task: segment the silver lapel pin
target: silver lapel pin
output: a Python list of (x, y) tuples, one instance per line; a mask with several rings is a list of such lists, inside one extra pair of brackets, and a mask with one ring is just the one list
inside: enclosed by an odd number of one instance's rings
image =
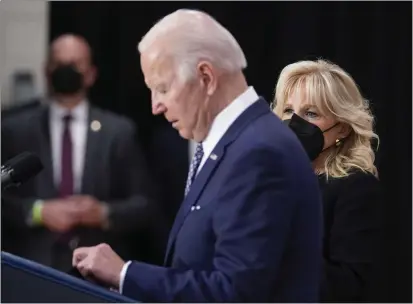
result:
[(102, 127), (101, 123), (97, 120), (93, 120), (90, 125), (91, 130), (95, 132), (98, 132), (101, 128)]
[(210, 159), (215, 160), (217, 160), (218, 156), (216, 154), (212, 153), (210, 156)]

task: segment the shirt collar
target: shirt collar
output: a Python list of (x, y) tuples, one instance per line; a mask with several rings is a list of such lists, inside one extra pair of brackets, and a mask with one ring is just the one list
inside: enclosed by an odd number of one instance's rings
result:
[(204, 155), (209, 156), (209, 155), (232, 124), (245, 110), (259, 99), (259, 97), (254, 89), (251, 85), (250, 87), (219, 113), (214, 119), (210, 129), (207, 136), (202, 144), (204, 153)]
[(88, 104), (86, 100), (82, 101), (71, 110), (69, 110), (63, 107), (59, 104), (59, 102), (52, 100), (50, 103), (50, 112), (51, 116), (53, 119), (62, 120), (64, 116), (70, 114), (74, 120), (84, 121), (87, 120), (88, 110)]

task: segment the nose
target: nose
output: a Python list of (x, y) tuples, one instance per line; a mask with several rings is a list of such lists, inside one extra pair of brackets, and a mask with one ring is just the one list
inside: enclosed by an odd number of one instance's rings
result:
[(163, 114), (166, 110), (165, 106), (161, 103), (160, 102), (152, 101), (152, 111), (153, 115), (158, 115)]

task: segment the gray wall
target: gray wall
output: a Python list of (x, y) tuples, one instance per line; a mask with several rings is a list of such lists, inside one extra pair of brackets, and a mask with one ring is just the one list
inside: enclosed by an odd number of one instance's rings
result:
[(43, 69), (48, 41), (48, 3), (43, 0), (0, 0), (0, 72), (1, 94), (1, 106), (6, 107), (15, 101), (13, 89), (13, 74), (17, 71), (29, 71), (33, 73), (34, 77), (34, 91), (35, 95), (41, 95), (44, 91), (44, 86)]

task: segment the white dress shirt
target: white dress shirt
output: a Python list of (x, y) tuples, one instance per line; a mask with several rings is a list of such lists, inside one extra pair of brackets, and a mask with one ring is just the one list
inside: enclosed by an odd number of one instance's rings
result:
[(259, 99), (259, 97), (252, 86), (239, 96), (216, 116), (211, 126), (207, 136), (203, 142), (202, 145), (204, 153), (202, 160), (198, 168), (197, 174), (199, 173), (208, 158), (218, 143), (232, 124), (245, 110)]
[(188, 145), (188, 157), (189, 165), (192, 161), (192, 159), (194, 155), (196, 148), (197, 143), (193, 140), (189, 140)]
[[(199, 173), (209, 156), (211, 154), (215, 147), (226, 132), (236, 119), (249, 107), (256, 102), (259, 98), (254, 88), (251, 86), (218, 114), (215, 118), (205, 139), (202, 144), (204, 153), (204, 155), (199, 166), (197, 173)], [(128, 261), (123, 267), (120, 276), (120, 282), (119, 291), (122, 295), (124, 280), (129, 266), (132, 261)], [(189, 153), (191, 160), (195, 149), (196, 143), (193, 141), (189, 141)]]
[[(245, 92), (238, 97), (230, 104), (217, 115), (212, 124), (209, 132), (206, 138), (202, 143), (204, 154), (203, 158), (198, 168), (197, 174), (201, 169), (217, 144), (235, 120), (251, 105), (256, 101), (257, 101), (259, 97), (253, 87), (249, 87)], [(194, 154), (197, 143), (190, 139), (189, 146), (189, 159), (191, 163)]]
[(52, 101), (50, 105), (49, 126), (51, 142), (54, 183), (58, 188), (61, 180), (61, 161), (64, 126), (64, 121), (63, 117), (70, 114), (73, 118), (70, 122), (70, 131), (72, 143), (72, 160), (74, 184), (74, 191), (77, 192), (81, 191), (85, 155), (86, 149), (88, 117), (88, 105), (86, 101), (83, 101), (70, 111), (60, 106), (58, 102)]

